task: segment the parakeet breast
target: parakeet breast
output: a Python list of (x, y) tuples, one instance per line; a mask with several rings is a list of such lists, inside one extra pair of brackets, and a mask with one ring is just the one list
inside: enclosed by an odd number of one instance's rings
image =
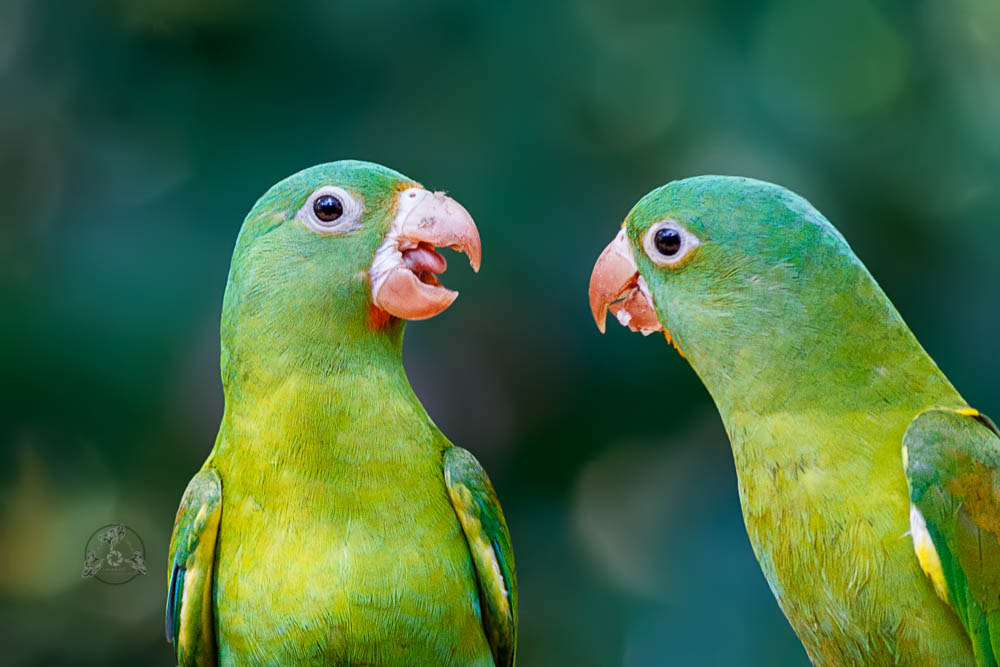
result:
[[(245, 656), (257, 656), (265, 664), (384, 665), (493, 665), (490, 650), (482, 628), (476, 580), (467, 545), (444, 485), (441, 456), (447, 442), (407, 391), (393, 392), (393, 383), (372, 373), (369, 377), (338, 378), (337, 387), (310, 387), (293, 380), (227, 415), (215, 457), (208, 462), (219, 472), (225, 492), (217, 553), (215, 598), (220, 664), (237, 664)], [(236, 465), (226, 452), (243, 450)], [(368, 382), (382, 389), (368, 394)]]
[(727, 421), (735, 457), (743, 515), (752, 546), (775, 597), (815, 664), (918, 665), (945, 664), (954, 665), (973, 664), (967, 638), (955, 614), (936, 595), (921, 572), (908, 535), (909, 502), (898, 443), (910, 419), (908, 410), (899, 413), (823, 415), (758, 415), (732, 414)]

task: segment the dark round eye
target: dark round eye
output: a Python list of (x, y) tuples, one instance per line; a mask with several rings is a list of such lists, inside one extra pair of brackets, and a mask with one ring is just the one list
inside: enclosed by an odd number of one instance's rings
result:
[(663, 227), (655, 233), (654, 242), (657, 249), (662, 255), (669, 256), (673, 256), (680, 250), (682, 243), (682, 237), (678, 230), (668, 227)]
[(319, 220), (326, 222), (334, 221), (342, 216), (343, 212), (343, 205), (340, 199), (332, 195), (324, 195), (317, 198), (314, 202), (313, 208), (316, 216)]

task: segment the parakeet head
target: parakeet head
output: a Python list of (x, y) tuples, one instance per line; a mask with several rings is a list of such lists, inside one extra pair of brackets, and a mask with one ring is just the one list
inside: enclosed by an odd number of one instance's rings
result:
[(434, 249), (447, 246), (466, 253), (474, 270), (480, 268), (481, 246), (478, 231), (468, 212), (452, 198), (427, 190), (406, 176), (377, 164), (358, 161), (341, 161), (310, 167), (274, 185), (258, 201), (248, 215), (238, 237), (225, 298), (222, 333), (224, 361), (239, 348), (272, 348), (280, 354), (309, 353), (310, 348), (327, 345), (344, 346), (356, 342), (379, 344), (381, 338), (399, 344), (403, 320), (429, 318), (448, 308), (458, 294), (442, 286), (436, 277), (446, 269), (446, 262)]
[[(746, 178), (702, 176), (669, 183), (648, 193), (632, 209), (614, 240), (600, 255), (590, 281), (590, 308), (602, 333), (608, 310), (633, 331), (663, 331), (700, 375), (717, 399), (723, 391), (748, 391), (753, 381), (759, 382), (758, 395), (770, 390), (796, 390), (837, 359), (862, 358), (856, 372), (868, 373), (876, 361), (865, 349), (905, 324), (839, 232), (803, 198), (779, 186)], [(846, 361), (841, 367), (847, 373), (855, 373)]]

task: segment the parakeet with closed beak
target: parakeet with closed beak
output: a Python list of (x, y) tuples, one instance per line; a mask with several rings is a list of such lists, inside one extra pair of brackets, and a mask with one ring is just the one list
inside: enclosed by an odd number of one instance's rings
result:
[(448, 247), (463, 251), (476, 271), (482, 254), (478, 230), (466, 210), (452, 198), (427, 190), (398, 172), (367, 162), (341, 161), (309, 168), (276, 184), (253, 206), (238, 236), (223, 304), (220, 358), (226, 405), (215, 447), (183, 495), (169, 549), (166, 631), (180, 665), (403, 665), (513, 666), (516, 643), (517, 592), (510, 536), (499, 503), (484, 471), (470, 453), (451, 444), (432, 422), (406, 380), (401, 355), (404, 321), (434, 317), (458, 296), (437, 281), (447, 264), (434, 248)]
[(633, 331), (663, 333), (689, 362), (714, 399), (731, 441), (744, 519), (751, 544), (774, 595), (814, 663), (828, 665), (997, 665), (1000, 645), (1000, 434), (992, 421), (967, 404), (915, 338), (891, 302), (837, 230), (803, 198), (779, 186), (745, 178), (706, 176), (672, 182), (649, 193), (634, 206), (617, 236), (599, 257), (590, 282), (590, 307), (602, 332), (608, 310)]

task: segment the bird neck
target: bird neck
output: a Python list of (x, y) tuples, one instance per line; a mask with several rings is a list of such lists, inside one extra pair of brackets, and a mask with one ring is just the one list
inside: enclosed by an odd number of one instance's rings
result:
[(251, 325), (223, 339), (223, 374), (226, 406), (213, 458), (220, 459), (236, 454), (247, 466), (260, 466), (264, 477), (277, 470), (324, 478), (348, 478), (359, 466), (404, 466), (417, 451), (440, 447), (443, 440), (409, 385), (401, 359), (403, 320), (391, 320), (378, 329), (359, 325), (340, 332), (323, 331), (322, 335), (303, 336), (296, 326), (266, 337)]
[[(764, 416), (776, 416), (783, 424), (799, 419), (811, 429), (817, 423), (841, 418), (876, 425), (881, 414), (900, 413), (908, 422), (917, 412), (933, 405), (962, 404), (961, 397), (916, 339), (888, 298), (863, 266), (853, 255), (845, 258), (839, 272), (811, 278), (801, 275), (794, 281), (783, 280), (781, 291), (763, 281), (758, 286), (760, 297), (751, 296), (757, 307), (741, 309), (740, 316), (726, 319), (727, 328), (722, 335), (697, 337), (696, 344), (680, 346), (714, 398), (736, 446), (741, 425)], [(803, 438), (796, 446), (807, 447), (810, 442), (823, 447), (822, 438), (787, 431), (788, 438)]]

